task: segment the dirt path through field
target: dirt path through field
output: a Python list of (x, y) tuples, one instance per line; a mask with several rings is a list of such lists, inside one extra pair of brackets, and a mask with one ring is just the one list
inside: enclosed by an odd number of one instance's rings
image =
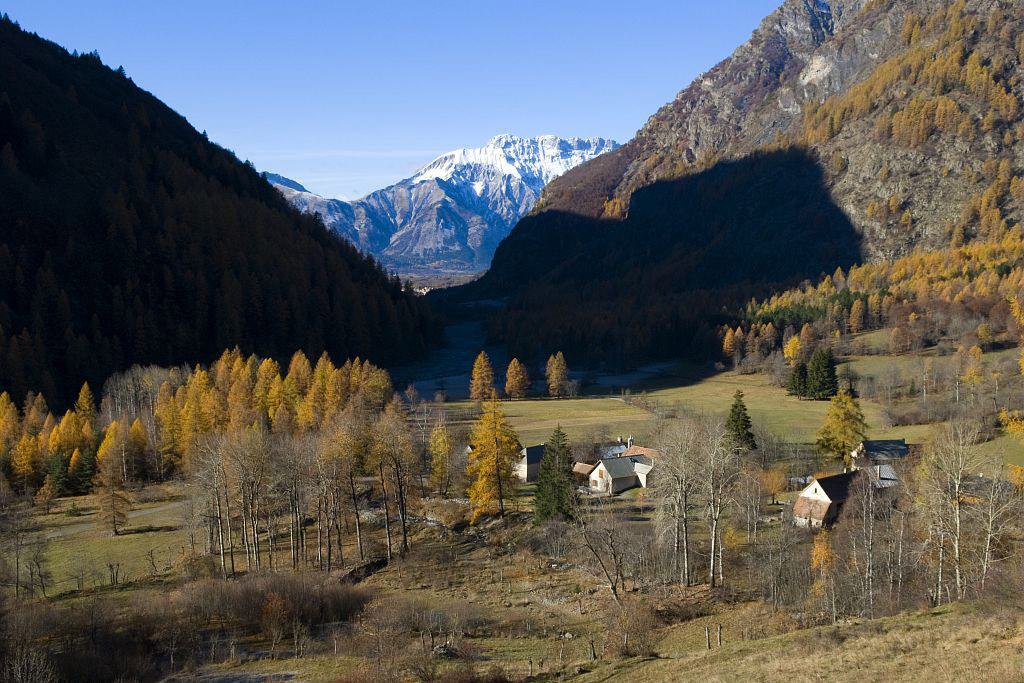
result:
[[(90, 519), (47, 532), (46, 537), (48, 540), (52, 539), (63, 538), (70, 535), (74, 535), (86, 531), (96, 529), (97, 522), (95, 515), (91, 515)], [(172, 511), (185, 505), (185, 501), (179, 500), (165, 503), (160, 506), (129, 510), (127, 516), (129, 520), (138, 518), (145, 515), (158, 515)]]

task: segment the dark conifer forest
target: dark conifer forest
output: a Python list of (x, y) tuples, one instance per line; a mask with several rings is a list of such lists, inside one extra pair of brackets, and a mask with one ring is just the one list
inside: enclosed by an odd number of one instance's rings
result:
[(552, 209), (525, 217), (497, 250), (491, 269), (482, 279), (453, 290), (431, 293), (443, 304), (502, 297), (508, 305), (489, 319), (492, 338), (508, 343), (512, 353), (532, 360), (553, 347), (589, 363), (621, 368), (651, 359), (678, 357), (717, 358), (721, 352), (717, 326), (729, 320), (729, 312), (782, 283), (792, 283), (851, 264), (860, 250), (860, 237), (842, 211), (833, 203), (818, 161), (799, 148), (756, 153), (740, 160), (721, 162), (701, 173), (648, 186), (635, 193), (626, 219), (602, 219)]
[(107, 68), (96, 54), (74, 55), (5, 19), (0, 22), (0, 386), (17, 399), (29, 391), (41, 391), (58, 405), (68, 404), (84, 379), (98, 386), (111, 374), (138, 362), (166, 365), (211, 360), (227, 346), (285, 360), (298, 348), (315, 358), (324, 350), (339, 358), (364, 356), (384, 365), (420, 355), (438, 338), (441, 329), (427, 307), (371, 259), (325, 229), (318, 219), (299, 214), (250, 166), (197, 132), (185, 119), (133, 83), (122, 70)]

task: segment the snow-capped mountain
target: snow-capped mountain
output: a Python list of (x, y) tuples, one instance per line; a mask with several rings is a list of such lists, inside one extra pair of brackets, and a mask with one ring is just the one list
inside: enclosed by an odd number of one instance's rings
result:
[(298, 209), (319, 214), (327, 226), (378, 257), (387, 267), (400, 271), (479, 271), (487, 268), (496, 247), (518, 221), (537, 201), (545, 184), (574, 167), (619, 146), (613, 141), (600, 138), (561, 138), (551, 135), (528, 138), (499, 134), (482, 147), (458, 149), (440, 156), (406, 179), (353, 202), (326, 198), (307, 191), (302, 185), (276, 174), (265, 175)]

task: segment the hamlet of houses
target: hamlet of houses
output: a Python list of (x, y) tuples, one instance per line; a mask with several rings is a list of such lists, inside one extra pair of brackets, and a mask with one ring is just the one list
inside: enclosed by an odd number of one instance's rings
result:
[[(601, 445), (596, 448), (596, 462), (577, 461), (573, 465), (572, 472), (592, 494), (614, 495), (636, 487), (647, 488), (649, 482), (648, 477), (655, 465), (658, 455), (657, 450), (634, 444), (632, 435), (627, 440), (608, 445)], [(515, 474), (522, 482), (531, 482), (537, 480), (544, 451), (544, 444), (522, 447), (520, 457), (515, 467)]]
[[(793, 523), (801, 527), (826, 528), (835, 523), (843, 507), (861, 480), (883, 495), (900, 487), (899, 473), (912, 454), (911, 447), (902, 439), (863, 441), (851, 452), (844, 472), (827, 476), (796, 478), (802, 488), (792, 508)], [(655, 475), (659, 454), (657, 450), (634, 444), (631, 436), (624, 441), (595, 447), (596, 462), (577, 461), (573, 465), (572, 472), (581, 484), (581, 489), (594, 495), (612, 496), (634, 488), (647, 488)], [(521, 481), (528, 482), (537, 480), (545, 445), (541, 444), (522, 448), (515, 472)]]

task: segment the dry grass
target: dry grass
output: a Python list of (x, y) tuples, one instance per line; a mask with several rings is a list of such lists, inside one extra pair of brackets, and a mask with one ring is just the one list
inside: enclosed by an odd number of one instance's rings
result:
[[(828, 681), (840, 674), (850, 681), (1015, 681), (1024, 678), (1020, 654), (1022, 621), (1019, 614), (985, 615), (976, 612), (969, 606), (955, 606), (925, 612), (911, 613), (863, 623), (790, 632), (758, 640), (737, 640), (725, 637), (722, 649), (707, 650), (704, 641), (704, 619), (668, 629), (657, 659), (616, 661), (599, 667), (575, 680), (592, 682), (609, 680), (654, 683), (665, 681)], [(729, 613), (718, 615), (707, 621), (729, 624), (750, 615), (750, 608), (739, 607)]]

